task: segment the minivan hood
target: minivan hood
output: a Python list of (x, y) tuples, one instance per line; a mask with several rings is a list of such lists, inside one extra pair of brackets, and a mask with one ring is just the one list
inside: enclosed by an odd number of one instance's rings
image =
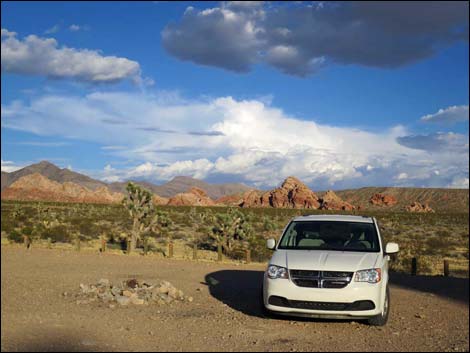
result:
[(354, 252), (307, 250), (277, 250), (273, 255), (270, 263), (274, 265), (285, 267), (289, 269), (328, 271), (347, 271), (351, 272), (366, 269), (375, 268), (380, 253)]

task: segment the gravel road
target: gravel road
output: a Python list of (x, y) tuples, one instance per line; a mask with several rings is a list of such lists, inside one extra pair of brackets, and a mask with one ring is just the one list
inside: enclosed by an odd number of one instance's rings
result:
[[(153, 258), (149, 257), (42, 249), (34, 248), (30, 251), (11, 245), (1, 247), (1, 351), (215, 351), (465, 351), (469, 351), (469, 316), (468, 279), (425, 277), (394, 276), (391, 288), (391, 316), (387, 326), (379, 328), (352, 321), (335, 321), (304, 319), (279, 319), (265, 318), (261, 315), (258, 300), (259, 288), (265, 264), (242, 265)], [(70, 294), (78, 293), (80, 283), (94, 283), (103, 277), (115, 282), (134, 277), (152, 282), (167, 280), (193, 298), (193, 302), (179, 302), (168, 305), (140, 305), (110, 308), (103, 303), (77, 304)], [(70, 293), (65, 298), (63, 292)]]

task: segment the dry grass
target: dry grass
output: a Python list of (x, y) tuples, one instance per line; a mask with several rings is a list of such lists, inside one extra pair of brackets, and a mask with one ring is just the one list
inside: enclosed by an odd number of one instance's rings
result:
[[(468, 212), (456, 213), (413, 214), (403, 212), (361, 211), (361, 214), (376, 217), (381, 228), (381, 232), (385, 242), (393, 241), (398, 243), (401, 249), (392, 266), (395, 271), (410, 272), (412, 257), (418, 258), (418, 274), (443, 275), (443, 259), (449, 259), (451, 275), (468, 276), (469, 242)], [(100, 234), (99, 221), (106, 220), (113, 226), (107, 239), (119, 233), (126, 232), (129, 226), (128, 215), (121, 206), (76, 204), (42, 203), (40, 207), (49, 209), (47, 217), (56, 219), (58, 223), (55, 234), (49, 230), (43, 234), (39, 232), (33, 242), (33, 246), (47, 247), (47, 238), (53, 236), (58, 238), (52, 240), (54, 248), (73, 249), (74, 245), (69, 243), (71, 236), (62, 232), (81, 235), (81, 251), (99, 251), (101, 244), (99, 238)], [(191, 207), (162, 207), (173, 221), (169, 230), (174, 242), (174, 259), (193, 259), (193, 244), (199, 244), (198, 259), (202, 261), (217, 261), (217, 254), (214, 247), (207, 243), (207, 230), (194, 225), (188, 216)], [(286, 209), (242, 209), (252, 226), (258, 240), (252, 250), (252, 261), (265, 262), (270, 256), (264, 245), (264, 239), (270, 237), (279, 238), (284, 226), (292, 217), (305, 213), (317, 214), (326, 212)], [(22, 231), (42, 222), (44, 215), (39, 216), (37, 202), (1, 202), (1, 215), (2, 245), (8, 244), (7, 237), (13, 233), (21, 234)], [(168, 256), (168, 240), (163, 234), (154, 234), (150, 239), (150, 256), (163, 257)], [(195, 212), (227, 212), (225, 207), (197, 207)], [(123, 253), (119, 243), (109, 244), (107, 251), (119, 254)], [(332, 213), (346, 213), (337, 211)]]

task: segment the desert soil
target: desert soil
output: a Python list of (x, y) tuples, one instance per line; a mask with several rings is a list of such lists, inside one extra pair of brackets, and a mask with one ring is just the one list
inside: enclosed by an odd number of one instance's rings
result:
[[(1, 351), (241, 351), (469, 351), (469, 320), (468, 279), (395, 276), (391, 288), (392, 303), (390, 320), (385, 328), (369, 327), (363, 322), (266, 318), (261, 315), (258, 298), (264, 264), (238, 264), (201, 262), (145, 257), (43, 249), (26, 250), (16, 246), (1, 246)], [(107, 278), (113, 283), (133, 277), (151, 282), (167, 280), (193, 298), (193, 302), (175, 303), (163, 306), (152, 305), (146, 306), (139, 305), (111, 308), (102, 303), (79, 304), (69, 295), (78, 292), (80, 283), (95, 283), (101, 278)], [(70, 294), (64, 298), (64, 291)]]

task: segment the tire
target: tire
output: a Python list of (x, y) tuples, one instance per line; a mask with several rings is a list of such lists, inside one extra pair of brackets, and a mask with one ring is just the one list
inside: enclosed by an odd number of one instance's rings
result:
[(368, 324), (372, 326), (383, 326), (387, 323), (389, 315), (390, 309), (390, 295), (389, 288), (387, 285), (386, 291), (386, 295), (385, 299), (384, 306), (382, 313), (376, 316), (374, 316), (369, 319), (368, 320)]

